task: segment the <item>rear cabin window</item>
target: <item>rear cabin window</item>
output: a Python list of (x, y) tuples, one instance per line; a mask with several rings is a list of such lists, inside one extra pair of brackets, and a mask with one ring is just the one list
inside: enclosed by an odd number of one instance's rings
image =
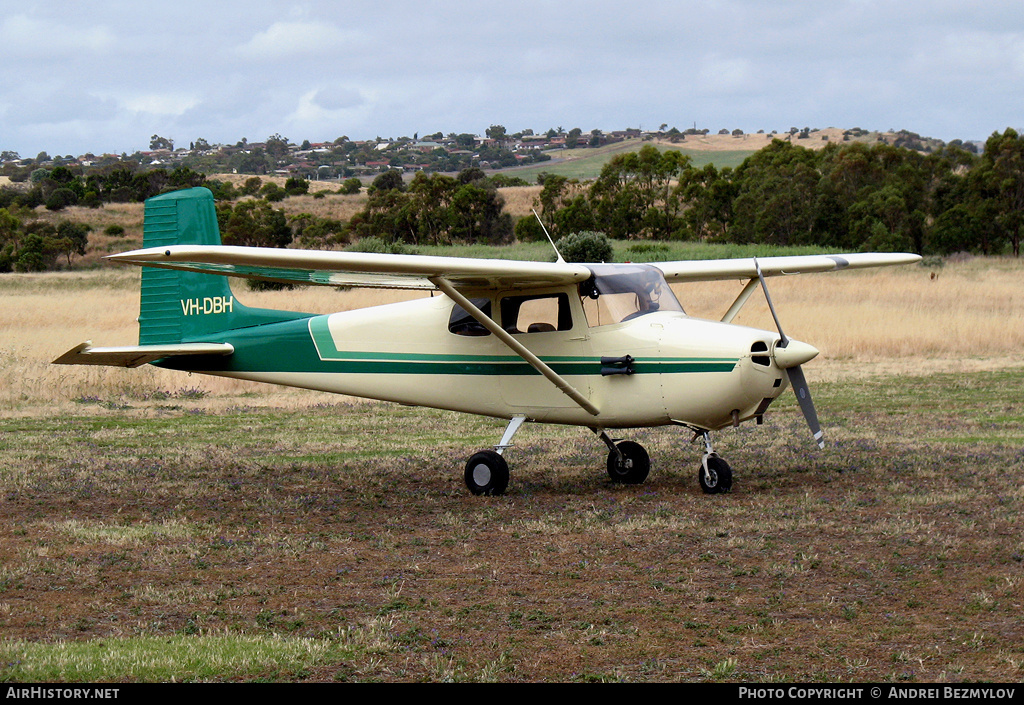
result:
[(552, 294), (504, 297), (500, 302), (501, 322), (506, 331), (513, 334), (564, 331), (572, 329), (572, 318), (568, 295), (564, 293)]
[[(455, 303), (449, 321), (449, 331), (457, 335), (472, 336), (485, 336), (490, 335), (489, 331), (467, 311)], [(491, 317), (491, 300), (486, 298), (471, 298), (471, 303), (482, 311), (487, 317)]]

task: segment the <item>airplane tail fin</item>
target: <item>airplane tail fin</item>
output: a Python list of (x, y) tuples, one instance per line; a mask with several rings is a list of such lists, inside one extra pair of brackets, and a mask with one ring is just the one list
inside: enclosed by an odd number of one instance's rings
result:
[[(247, 308), (235, 299), (227, 277), (202, 273), (143, 267), (139, 322), (140, 326), (139, 345), (170, 345), (203, 339), (222, 331), (305, 317), (309, 314)], [(162, 247), (179, 244), (220, 245), (221, 241), (213, 195), (208, 189), (200, 187), (172, 192), (148, 199), (145, 204), (144, 231), (144, 247)]]

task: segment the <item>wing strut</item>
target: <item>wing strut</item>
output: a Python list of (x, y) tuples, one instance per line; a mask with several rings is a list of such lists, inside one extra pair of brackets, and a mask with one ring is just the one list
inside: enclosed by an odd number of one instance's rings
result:
[(739, 312), (753, 293), (759, 287), (759, 279), (753, 277), (747, 283), (730, 308), (721, 320), (725, 323), (730, 323)]
[(600, 412), (594, 404), (556, 372), (517, 340), (454, 288), (450, 282), (439, 276), (432, 276), (430, 281), (508, 347), (543, 375), (578, 405), (593, 416), (598, 416)]

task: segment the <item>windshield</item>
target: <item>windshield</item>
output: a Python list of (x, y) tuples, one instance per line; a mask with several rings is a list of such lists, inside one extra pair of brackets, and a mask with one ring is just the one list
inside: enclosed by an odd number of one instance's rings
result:
[(684, 312), (681, 306), (666, 282), (661, 271), (651, 265), (628, 264), (624, 265), (589, 265), (594, 277), (580, 285), (580, 293), (588, 323), (591, 327), (618, 323), (659, 311)]

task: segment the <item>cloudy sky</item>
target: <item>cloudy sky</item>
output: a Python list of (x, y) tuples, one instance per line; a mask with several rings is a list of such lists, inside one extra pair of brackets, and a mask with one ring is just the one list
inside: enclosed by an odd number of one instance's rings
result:
[(943, 139), (982, 139), (1007, 127), (1024, 128), (1024, 7), (1019, 0), (774, 0), (493, 1), (365, 0), (290, 2), (180, 0), (160, 6), (130, 0), (79, 2), (0, 1), (0, 148), (26, 156), (147, 150), (153, 133), (173, 139), (178, 147), (202, 137), (211, 143), (260, 142), (276, 132), (296, 142), (422, 135), (438, 131), (482, 133), (492, 123), (510, 130), (657, 128), (661, 125), (749, 131), (829, 126), (908, 130)]

